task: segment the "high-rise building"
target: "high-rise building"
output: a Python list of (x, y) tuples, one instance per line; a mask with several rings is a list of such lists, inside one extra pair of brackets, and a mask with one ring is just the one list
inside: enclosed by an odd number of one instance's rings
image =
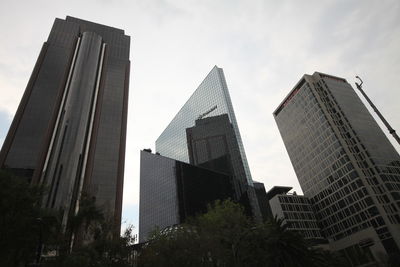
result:
[(245, 203), (249, 203), (247, 209), (256, 219), (261, 220), (261, 214), (258, 205), (248, 164), (240, 134), (224, 75), (222, 69), (215, 66), (176, 115), (156, 141), (156, 151), (162, 155), (168, 157), (191, 164), (207, 167), (213, 170), (219, 171), (224, 168), (234, 177), (235, 185), (235, 200)]
[(149, 233), (157, 228), (161, 230), (166, 229), (181, 224), (189, 217), (193, 217), (207, 211), (207, 205), (212, 203), (217, 200), (231, 199), (234, 198), (234, 191), (231, 176), (225, 173), (213, 171), (205, 168), (192, 165), (146, 151), (141, 151), (140, 176), (140, 201), (139, 224), (139, 243), (147, 241), (149, 237)]
[(304, 75), (302, 78), (273, 113), (290, 158), (304, 194), (311, 201), (324, 236), (329, 239), (331, 249), (343, 251), (349, 255), (354, 254), (363, 255), (364, 259), (380, 259), (384, 254), (399, 253), (400, 242), (400, 157), (394, 148), (351, 86), (345, 79), (316, 72), (312, 75)]
[(96, 203), (115, 224), (115, 232), (119, 234), (121, 218), (127, 114), (130, 63), (129, 59), (130, 39), (122, 30), (71, 17), (64, 19), (56, 19), (47, 41), (44, 43), (29, 81), (0, 153), (0, 166), (28, 179), (34, 184), (45, 185), (48, 190), (43, 199), (43, 207), (63, 210), (63, 227), (65, 228), (70, 214), (75, 214), (79, 208), (79, 200), (83, 193), (95, 199)]

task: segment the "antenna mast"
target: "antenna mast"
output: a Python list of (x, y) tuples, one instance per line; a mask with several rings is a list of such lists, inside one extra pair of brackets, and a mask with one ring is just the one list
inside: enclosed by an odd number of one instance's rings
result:
[(399, 145), (400, 145), (400, 139), (396, 132), (390, 125), (372, 102), (363, 90), (362, 87), (363, 82), (361, 78), (358, 76), (355, 77), (360, 81), (360, 83), (359, 85), (356, 81), (355, 83), (357, 88), (362, 94), (373, 109), (377, 114), (387, 128), (390, 134), (395, 138)]

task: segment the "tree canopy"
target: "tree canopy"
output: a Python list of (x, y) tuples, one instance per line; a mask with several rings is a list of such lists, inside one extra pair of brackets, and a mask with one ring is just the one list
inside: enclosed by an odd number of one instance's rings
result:
[[(132, 245), (136, 241), (132, 232), (133, 227), (128, 227), (122, 237), (115, 237), (109, 233), (114, 230), (114, 224), (105, 218), (101, 210), (95, 204), (95, 200), (89, 196), (83, 195), (81, 199), (79, 211), (77, 215), (70, 217), (67, 231), (61, 231), (61, 219), (59, 212), (44, 209), (40, 206), (44, 189), (38, 186), (30, 185), (26, 179), (14, 175), (0, 169), (0, 266), (55, 266), (59, 267), (66, 266), (105, 266), (118, 267), (131, 266)], [(72, 232), (76, 235), (83, 234), (89, 237), (89, 242), (77, 242), (71, 252), (70, 243)], [(38, 260), (37, 256), (51, 254), (53, 256), (42, 258), (40, 265), (35, 264)]]
[(162, 231), (155, 230), (149, 241), (142, 249), (139, 256), (139, 267), (156, 266), (218, 266), (241, 267), (250, 266), (254, 267), (261, 266), (271, 267), (332, 266), (350, 266), (346, 259), (338, 255), (334, 255), (327, 251), (318, 250), (311, 248), (301, 235), (293, 231), (289, 231), (281, 219), (272, 218), (264, 223), (255, 223), (245, 215), (242, 206), (231, 201), (227, 200), (218, 202), (208, 208), (208, 212), (191, 219), (187, 223)]
[[(79, 213), (70, 218), (67, 231), (63, 233), (60, 229), (60, 215), (56, 212), (42, 209), (40, 205), (43, 191), (40, 187), (29, 185), (26, 180), (0, 170), (0, 266), (27, 266), (37, 261), (36, 255), (55, 253), (41, 261), (39, 266), (54, 267), (72, 266), (89, 267), (129, 267), (135, 263), (140, 267), (154, 266), (177, 267), (184, 266), (243, 267), (247, 266), (284, 267), (314, 266), (341, 267), (351, 266), (347, 259), (336, 253), (312, 248), (302, 236), (296, 232), (288, 230), (282, 220), (274, 218), (262, 223), (256, 223), (246, 216), (241, 205), (228, 200), (216, 202), (208, 207), (207, 213), (188, 219), (186, 223), (161, 230), (155, 229), (148, 243), (144, 244), (138, 252), (137, 262), (135, 262), (137, 251), (132, 248), (136, 240), (132, 233), (133, 228), (129, 227), (122, 236), (116, 238), (110, 234), (114, 229), (113, 223), (104, 216), (101, 210), (95, 204), (95, 199), (85, 195), (81, 197)], [(76, 242), (71, 251), (70, 242), (71, 233), (82, 239), (86, 242)], [(398, 266), (398, 258), (392, 257), (388, 262), (387, 266)], [(40, 250), (38, 244), (45, 245)], [(41, 254), (36, 253), (41, 250)]]
[(40, 208), (39, 204), (41, 199), (41, 190), (37, 187), (31, 187), (25, 179), (13, 175), (3, 170), (0, 170), (0, 266), (22, 266), (34, 256), (39, 236), (40, 226), (41, 223), (38, 218), (45, 217), (44, 213)]

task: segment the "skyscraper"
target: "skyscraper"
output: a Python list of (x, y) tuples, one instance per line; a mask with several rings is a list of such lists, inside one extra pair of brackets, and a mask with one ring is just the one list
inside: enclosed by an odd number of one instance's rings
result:
[(312, 75), (304, 75), (294, 88), (273, 113), (295, 171), (305, 196), (311, 200), (324, 236), (329, 239), (331, 249), (341, 250), (350, 255), (363, 255), (364, 259), (379, 259), (382, 254), (399, 253), (400, 242), (400, 157), (351, 86), (345, 79), (316, 72)]
[[(162, 155), (168, 157), (181, 161), (209, 168), (220, 172), (222, 167), (229, 171), (234, 178), (236, 199), (238, 201), (248, 202), (250, 211), (255, 218), (261, 220), (261, 215), (254, 189), (253, 183), (243, 145), (224, 75), (222, 69), (215, 66), (206, 77), (163, 132), (156, 141), (156, 151)], [(216, 166), (221, 163), (223, 166)]]
[(0, 153), (0, 166), (28, 179), (34, 184), (46, 185), (48, 193), (43, 198), (43, 207), (63, 210), (63, 228), (67, 224), (69, 215), (78, 212), (80, 196), (84, 193), (95, 199), (98, 206), (102, 208), (106, 216), (115, 221), (115, 233), (119, 233), (121, 219), (128, 95), (130, 62), (129, 57), (130, 38), (122, 30), (71, 17), (64, 19), (56, 19), (47, 41), (44, 43), (28, 84)]

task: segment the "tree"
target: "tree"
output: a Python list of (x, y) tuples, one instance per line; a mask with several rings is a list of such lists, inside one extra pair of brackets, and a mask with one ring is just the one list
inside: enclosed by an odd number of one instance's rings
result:
[(201, 237), (202, 245), (206, 246), (214, 262), (220, 264), (228, 266), (240, 266), (240, 262), (238, 262), (238, 251), (241, 244), (247, 237), (247, 235), (251, 228), (252, 224), (249, 218), (245, 216), (244, 210), (242, 206), (229, 200), (221, 201), (217, 200), (213, 205), (208, 207), (208, 212), (199, 216), (190, 223), (196, 226)]
[[(44, 263), (44, 266), (53, 267), (81, 266), (100, 267), (104, 266), (113, 267), (120, 267), (131, 266), (131, 260), (132, 246), (135, 242), (135, 238), (132, 233), (133, 225), (127, 228), (122, 236), (115, 237), (113, 233), (116, 229), (112, 219), (107, 219), (100, 208), (95, 205), (95, 199), (83, 193), (78, 213), (70, 218), (65, 236), (61, 238), (58, 244), (59, 250), (59, 255)], [(70, 237), (73, 233), (75, 242), (72, 251), (69, 250), (71, 240)]]
[(23, 266), (29, 262), (35, 257), (35, 253), (38, 243), (40, 227), (47, 224), (47, 220), (41, 221), (37, 219), (46, 215), (44, 211), (40, 209), (40, 203), (42, 190), (38, 187), (34, 186), (30, 186), (28, 182), (23, 178), (17, 177), (10, 173), (0, 169), (0, 266)]
[(143, 267), (148, 266), (235, 266), (234, 255), (235, 245), (239, 240), (242, 231), (247, 228), (249, 224), (249, 220), (244, 214), (241, 206), (230, 201), (218, 201), (213, 205), (209, 207), (207, 213), (188, 220), (186, 224), (181, 225), (160, 231), (156, 228), (151, 236), (149, 242), (142, 249), (139, 256), (139, 266)]
[[(96, 207), (94, 199), (86, 195), (82, 196), (78, 214), (70, 219), (66, 233), (61, 232), (61, 213), (40, 208), (44, 189), (38, 186), (30, 185), (26, 179), (14, 175), (0, 169), (0, 266), (26, 266), (36, 261), (36, 255), (43, 249), (43, 253), (56, 250), (58, 255), (42, 261), (41, 266), (83, 266), (100, 267), (104, 266), (119, 267), (131, 266), (132, 245), (135, 241), (132, 231), (132, 226), (128, 227), (122, 237), (114, 237), (110, 232), (115, 231), (114, 224), (104, 218), (102, 210)], [(86, 242), (78, 243), (71, 252), (69, 248), (71, 232), (78, 237), (90, 237)]]
[(246, 217), (240, 205), (228, 200), (226, 201), (218, 201), (208, 208), (208, 212), (191, 219), (184, 224), (161, 231), (156, 229), (149, 241), (142, 249), (139, 255), (139, 267), (154, 266), (224, 266), (243, 267), (248, 266), (255, 267), (259, 266), (276, 267), (291, 267), (304, 266), (311, 267), (328, 266), (333, 267), (348, 266), (346, 259), (326, 251), (312, 249), (299, 233), (289, 230), (281, 219), (274, 218), (266, 222), (258, 224)]
[(165, 231), (161, 232), (156, 229), (151, 236), (151, 240), (142, 250), (139, 259), (139, 267), (156, 266), (175, 267), (194, 266), (212, 266), (209, 261), (207, 251), (204, 250), (205, 247), (200, 240), (196, 229), (188, 225), (182, 225), (178, 227), (172, 227)]
[(238, 204), (228, 201), (218, 201), (208, 207), (208, 212), (191, 219), (185, 224), (162, 231), (155, 230), (148, 243), (142, 250), (139, 256), (139, 266), (143, 267), (148, 266), (242, 266), (238, 258), (238, 249), (245, 238), (247, 238), (246, 234), (251, 228), (252, 223), (244, 214), (243, 208)]
[(135, 241), (132, 231), (133, 227), (131, 226), (127, 228), (122, 236), (118, 238), (111, 238), (106, 234), (100, 233), (89, 243), (75, 248), (72, 252), (65, 254), (61, 254), (48, 261), (43, 263), (43, 267), (68, 267), (72, 266), (87, 267), (125, 267), (132, 266), (131, 262), (132, 246)]
[(312, 266), (312, 252), (303, 237), (297, 232), (288, 230), (287, 226), (282, 219), (279, 219), (275, 218), (268, 220), (262, 227), (262, 236), (265, 237), (263, 243), (266, 254), (265, 261), (270, 267), (297, 266)]

